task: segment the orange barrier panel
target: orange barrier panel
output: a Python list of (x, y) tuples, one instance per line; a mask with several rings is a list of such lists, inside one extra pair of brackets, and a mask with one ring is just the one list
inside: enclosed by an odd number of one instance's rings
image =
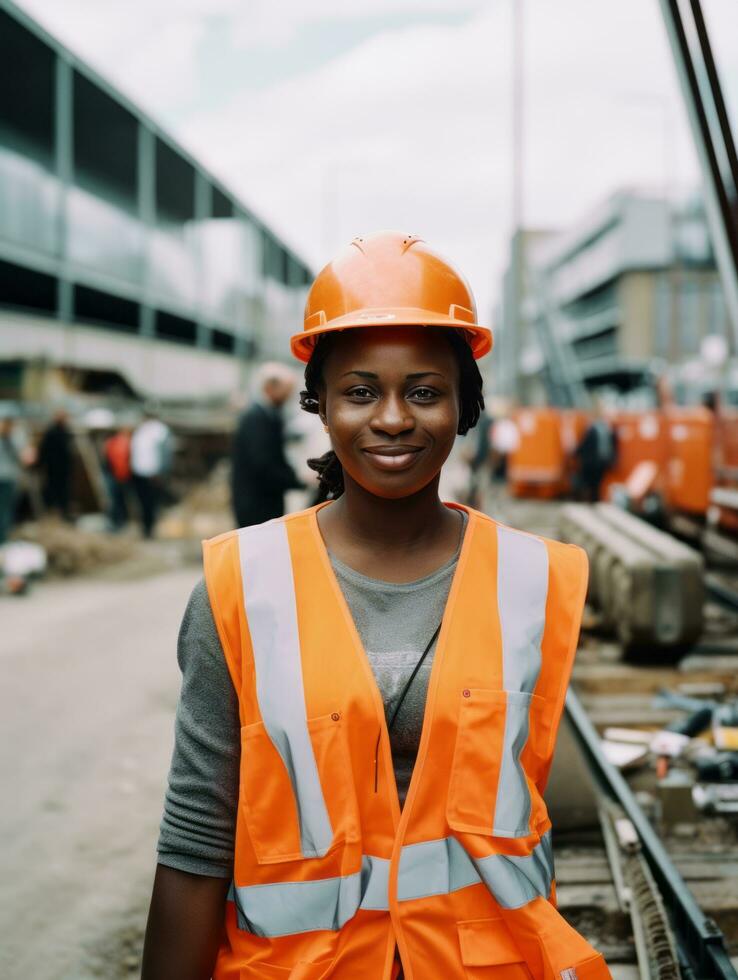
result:
[(586, 428), (588, 417), (586, 413), (578, 410), (563, 410), (551, 408), (524, 408), (516, 411), (513, 416), (519, 435), (519, 446), (510, 454), (507, 467), (507, 480), (509, 492), (515, 497), (553, 498), (567, 492), (571, 484), (573, 453)]
[(664, 412), (668, 449), (668, 463), (663, 488), (665, 503), (670, 510), (702, 516), (706, 515), (710, 500), (710, 494), (713, 484), (715, 422), (713, 413), (709, 409), (699, 406), (689, 407), (669, 406)]
[(658, 472), (657, 486), (665, 479), (668, 455), (667, 427), (661, 410), (638, 411), (618, 412), (609, 419), (615, 430), (617, 442), (617, 455), (615, 463), (603, 481), (601, 492), (601, 499), (609, 501), (611, 488), (615, 484), (627, 484), (635, 467), (645, 461), (656, 465)]

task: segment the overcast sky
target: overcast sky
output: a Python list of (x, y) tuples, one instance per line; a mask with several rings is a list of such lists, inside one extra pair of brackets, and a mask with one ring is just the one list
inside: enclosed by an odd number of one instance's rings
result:
[[(353, 236), (382, 227), (417, 233), (457, 262), (472, 281), (483, 321), (488, 323), (504, 266), (511, 223), (512, 0), (77, 0), (21, 0), (19, 5), (140, 105), (218, 175), (316, 268)], [(673, 190), (697, 183), (696, 165), (656, 0), (525, 0), (525, 221), (533, 227), (564, 227), (623, 185)], [(738, 103), (738, 1), (707, 0), (708, 14), (720, 22), (715, 37), (733, 111)]]

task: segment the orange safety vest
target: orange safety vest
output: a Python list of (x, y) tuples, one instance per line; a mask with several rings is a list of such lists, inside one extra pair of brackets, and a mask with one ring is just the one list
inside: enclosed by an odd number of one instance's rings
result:
[(468, 511), (469, 521), (446, 606), (431, 673), (419, 751), (404, 808), (400, 811), (382, 699), (322, 539), (315, 514), (330, 501), (298, 513), (226, 534), (204, 543), (205, 577), (214, 617), (239, 701), (242, 749), (233, 883), (227, 905), (225, 931), (214, 974), (215, 980), (387, 980), (396, 975), (395, 946), (399, 949), (406, 980), (481, 978), (587, 980), (611, 976), (602, 958), (556, 911), (549, 818), (541, 794), (548, 773), (576, 646), (587, 578), (586, 558), (580, 549), (504, 527), (480, 512), (454, 503), (447, 506)]

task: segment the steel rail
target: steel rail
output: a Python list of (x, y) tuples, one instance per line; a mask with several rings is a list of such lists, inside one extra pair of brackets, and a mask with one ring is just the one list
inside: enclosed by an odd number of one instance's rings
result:
[(738, 592), (723, 583), (718, 577), (708, 572), (704, 577), (705, 586), (706, 590), (710, 597), (724, 606), (732, 609), (738, 612)]
[(667, 909), (680, 953), (689, 964), (694, 976), (706, 980), (738, 980), (738, 975), (732, 965), (725, 944), (724, 936), (714, 921), (701, 910), (685, 882), (620, 772), (607, 760), (602, 749), (600, 738), (575, 692), (570, 687), (566, 700), (566, 716), (592, 775), (601, 792), (618, 803), (632, 823), (639, 837), (643, 855), (656, 881)]

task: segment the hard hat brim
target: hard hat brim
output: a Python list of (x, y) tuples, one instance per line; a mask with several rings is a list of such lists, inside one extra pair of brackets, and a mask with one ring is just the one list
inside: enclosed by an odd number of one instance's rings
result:
[(348, 329), (380, 327), (429, 326), (463, 330), (471, 348), (474, 359), (479, 359), (489, 352), (493, 345), (493, 334), (490, 328), (472, 324), (465, 320), (425, 310), (374, 310), (361, 313), (352, 313), (293, 335), (290, 339), (291, 352), (299, 360), (306, 363), (310, 360), (314, 346), (319, 335)]

